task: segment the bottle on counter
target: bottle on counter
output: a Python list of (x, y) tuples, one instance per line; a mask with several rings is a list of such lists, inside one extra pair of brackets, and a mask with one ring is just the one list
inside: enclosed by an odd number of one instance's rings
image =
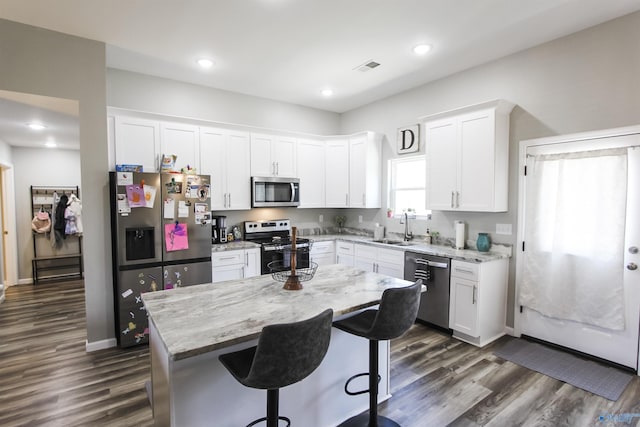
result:
[(425, 239), (424, 239), (426, 244), (431, 244), (432, 242), (432, 237), (429, 229), (427, 229), (426, 232)]

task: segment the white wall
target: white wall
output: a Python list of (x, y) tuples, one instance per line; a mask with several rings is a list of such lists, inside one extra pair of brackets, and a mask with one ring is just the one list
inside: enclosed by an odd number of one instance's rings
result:
[[(67, 150), (13, 147), (13, 154), (15, 173), (14, 177), (15, 189), (15, 203), (17, 215), (16, 221), (18, 242), (19, 280), (23, 282), (31, 280), (32, 276), (31, 260), (33, 256), (33, 245), (31, 227), (32, 220), (30, 186), (80, 186), (81, 179), (80, 166), (80, 150)], [(76, 253), (76, 238), (69, 238), (69, 242), (65, 242), (65, 247), (56, 253)], [(50, 253), (39, 253), (40, 257), (54, 253), (50, 250)], [(80, 198), (83, 198), (82, 188), (80, 188)], [(37, 247), (42, 249), (42, 244)]]
[(202, 86), (110, 68), (107, 72), (107, 106), (194, 119), (213, 121), (221, 123), (245, 125), (280, 130), (286, 130), (325, 135), (337, 133), (340, 118), (338, 114), (320, 110)]
[[(418, 117), (498, 98), (502, 98), (517, 104), (510, 117), (510, 153), (509, 212), (491, 214), (434, 212), (432, 221), (422, 221), (414, 226), (421, 235), (427, 227), (446, 236), (453, 236), (453, 222), (459, 219), (468, 223), (468, 238), (475, 239), (478, 232), (489, 232), (494, 241), (513, 244), (515, 240), (518, 195), (517, 154), (519, 141), (538, 137), (640, 124), (640, 13), (636, 13), (460, 73), (346, 113), (342, 115), (341, 132), (348, 133), (365, 128), (388, 135), (383, 154), (384, 161), (396, 156), (394, 147), (397, 128), (417, 122)], [(510, 264), (509, 308), (508, 324), (513, 325), (513, 294), (515, 275), (515, 257)], [(496, 223), (514, 224), (514, 234), (510, 236), (495, 235)], [(381, 212), (375, 218), (393, 230), (400, 230), (399, 222), (392, 220), (386, 221)], [(421, 140), (421, 153), (425, 151)]]
[(0, 89), (75, 100), (79, 100), (80, 156), (82, 174), (81, 185), (83, 189), (85, 288), (87, 335), (87, 342), (99, 346), (114, 337), (113, 304), (110, 256), (109, 223), (108, 198), (108, 173), (106, 110), (105, 45), (101, 43), (0, 19)]

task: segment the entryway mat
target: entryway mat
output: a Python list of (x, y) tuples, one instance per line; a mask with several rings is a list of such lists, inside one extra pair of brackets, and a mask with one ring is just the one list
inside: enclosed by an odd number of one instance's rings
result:
[(585, 390), (613, 401), (617, 400), (633, 377), (633, 376), (618, 369), (580, 358), (569, 353), (546, 346), (521, 339), (513, 339), (494, 352), (496, 356)]

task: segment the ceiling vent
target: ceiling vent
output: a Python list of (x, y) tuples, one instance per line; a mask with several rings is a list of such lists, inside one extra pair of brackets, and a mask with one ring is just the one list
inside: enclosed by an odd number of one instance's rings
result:
[(370, 60), (362, 64), (353, 69), (361, 72), (366, 72), (371, 70), (381, 65), (377, 62)]

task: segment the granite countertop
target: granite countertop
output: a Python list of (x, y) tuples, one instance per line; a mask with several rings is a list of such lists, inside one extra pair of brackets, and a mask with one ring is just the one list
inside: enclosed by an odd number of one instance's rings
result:
[[(442, 245), (428, 244), (418, 239), (412, 240), (406, 245), (394, 245), (376, 242), (370, 237), (366, 236), (343, 234), (328, 234), (324, 235), (305, 235), (304, 237), (318, 242), (339, 240), (356, 243), (360, 243), (383, 248), (401, 251), (408, 251), (421, 253), (431, 255), (447, 257), (458, 260), (478, 263), (511, 257), (512, 248), (510, 246), (493, 243), (489, 252), (482, 252), (472, 249), (457, 250), (449, 246)], [(261, 247), (258, 244), (246, 241), (232, 241), (232, 242), (212, 245), (212, 252), (236, 250)]]
[(227, 243), (220, 243), (212, 244), (212, 252), (221, 252), (235, 250), (242, 250), (246, 249), (259, 248), (260, 246), (259, 244), (247, 241), (239, 240), (235, 240)]
[(307, 319), (328, 308), (333, 308), (335, 317), (346, 314), (378, 303), (384, 289), (408, 286), (410, 282), (337, 264), (319, 267), (313, 279), (303, 283), (303, 290), (289, 291), (282, 289), (283, 283), (273, 280), (271, 275), (267, 275), (215, 284), (206, 284), (142, 294), (146, 309), (171, 359), (179, 360), (220, 349), (257, 338), (265, 325), (292, 322)]
[(463, 261), (480, 263), (505, 258), (511, 257), (511, 247), (493, 243), (490, 252), (482, 252), (472, 249), (457, 250), (449, 246), (428, 244), (418, 239), (410, 241), (408, 245), (396, 245), (374, 242), (372, 238), (363, 236), (342, 234), (336, 234), (334, 235), (320, 235), (304, 236), (316, 241), (323, 241), (338, 240), (369, 245), (394, 250), (416, 252), (431, 255), (441, 256)]

